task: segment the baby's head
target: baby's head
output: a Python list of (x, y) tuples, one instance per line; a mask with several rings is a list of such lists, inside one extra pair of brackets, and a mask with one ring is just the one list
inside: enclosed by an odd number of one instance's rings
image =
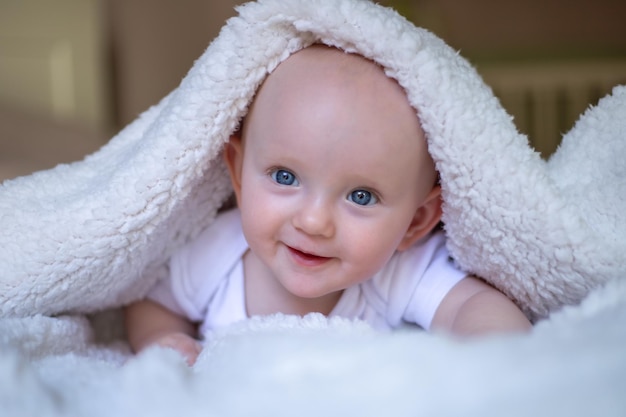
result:
[(372, 265), (365, 274), (385, 263), (394, 251), (404, 249), (429, 232), (438, 222), (441, 214), (440, 191), (436, 183), (437, 175), (415, 110), (409, 103), (404, 90), (375, 63), (362, 57), (321, 45), (315, 45), (291, 55), (269, 75), (257, 93), (240, 132), (232, 137), (224, 152), (242, 216), (244, 232), (252, 250), (269, 253), (268, 241), (285, 243), (297, 250), (322, 257), (333, 257), (340, 252), (353, 252), (354, 261)]

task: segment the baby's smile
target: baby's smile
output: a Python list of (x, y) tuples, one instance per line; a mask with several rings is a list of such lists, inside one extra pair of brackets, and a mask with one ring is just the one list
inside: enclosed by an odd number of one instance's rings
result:
[(329, 261), (332, 258), (320, 256), (302, 251), (297, 249), (290, 246), (286, 246), (293, 259), (296, 263), (302, 266), (313, 267), (322, 265)]

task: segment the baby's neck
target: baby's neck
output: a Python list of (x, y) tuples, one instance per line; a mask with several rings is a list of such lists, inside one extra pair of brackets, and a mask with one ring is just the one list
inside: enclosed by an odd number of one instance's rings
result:
[(309, 313), (317, 312), (326, 315), (330, 315), (344, 291), (340, 291), (316, 298), (304, 298), (293, 295), (278, 283), (271, 270), (252, 252), (248, 250), (243, 258), (244, 268), (244, 285), (246, 312), (248, 317), (259, 315), (263, 316), (278, 313), (299, 315), (303, 316)]

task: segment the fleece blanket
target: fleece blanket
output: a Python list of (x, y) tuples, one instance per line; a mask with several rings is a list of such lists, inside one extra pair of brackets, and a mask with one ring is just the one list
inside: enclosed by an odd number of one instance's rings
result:
[[(616, 86), (612, 93), (582, 114), (550, 161), (542, 161), (471, 65), (435, 35), (414, 26), (392, 10), (365, 0), (261, 0), (241, 6), (176, 89), (117, 135), (107, 145), (80, 161), (2, 183), (0, 194), (0, 415), (72, 416), (175, 415), (465, 415), (626, 415), (626, 105), (626, 87)], [(365, 56), (380, 64), (405, 90), (420, 119), (441, 179), (448, 247), (460, 267), (487, 280), (514, 300), (537, 323), (530, 334), (461, 341), (442, 334), (427, 334), (410, 327), (393, 333), (378, 333), (359, 322), (316, 315), (255, 317), (226, 329), (207, 345), (192, 369), (173, 352), (155, 348), (133, 357), (123, 336), (119, 307), (142, 297), (163, 274), (169, 254), (209, 225), (232, 191), (219, 153), (243, 116), (260, 83), (287, 56), (313, 43), (322, 43)]]

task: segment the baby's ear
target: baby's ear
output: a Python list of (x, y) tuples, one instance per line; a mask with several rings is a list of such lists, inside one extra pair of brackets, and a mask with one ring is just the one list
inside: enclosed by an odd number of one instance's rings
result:
[(243, 162), (243, 145), (240, 136), (235, 134), (231, 136), (229, 141), (224, 145), (223, 154), (223, 158), (228, 168), (232, 185), (238, 202), (240, 200), (242, 168)]
[(437, 185), (431, 191), (426, 198), (424, 203), (417, 209), (404, 237), (398, 246), (397, 250), (402, 251), (407, 249), (435, 228), (441, 219), (442, 213), (441, 186)]

